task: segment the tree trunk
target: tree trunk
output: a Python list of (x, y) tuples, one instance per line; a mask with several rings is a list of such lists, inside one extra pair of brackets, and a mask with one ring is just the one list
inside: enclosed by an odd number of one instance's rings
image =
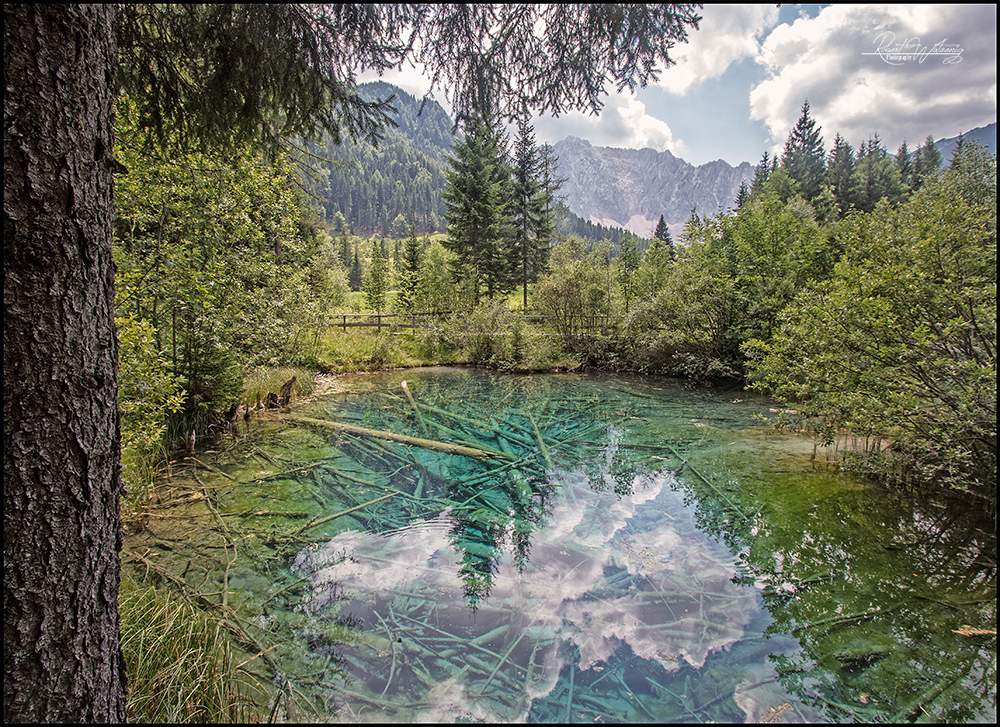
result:
[(124, 721), (125, 670), (121, 654), (117, 599), (120, 579), (120, 446), (116, 396), (117, 348), (113, 318), (114, 285), (111, 246), (113, 207), (112, 107), (116, 62), (112, 5), (5, 5), (4, 269), (4, 722)]

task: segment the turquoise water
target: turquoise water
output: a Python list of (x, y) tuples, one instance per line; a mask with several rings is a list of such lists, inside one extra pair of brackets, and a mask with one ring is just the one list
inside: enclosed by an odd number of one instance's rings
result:
[[(476, 457), (288, 421), (260, 425), (209, 462), (227, 475), (201, 471), (198, 481), (217, 490), (216, 507), (232, 546), (184, 555), (176, 545), (159, 562), (186, 565), (188, 582), (222, 578), (230, 599), (271, 647), (285, 697), (277, 706), (288, 719), (380, 721), (877, 721), (930, 718), (936, 721), (994, 721), (996, 688), (995, 635), (972, 632), (995, 630), (995, 538), (991, 522), (947, 503), (925, 503), (866, 484), (811, 458), (812, 442), (761, 426), (775, 404), (746, 392), (691, 390), (667, 380), (605, 375), (510, 376), (463, 369), (429, 369), (337, 379), (340, 390), (295, 408), (295, 415), (472, 448)], [(175, 538), (159, 523), (159, 541)]]

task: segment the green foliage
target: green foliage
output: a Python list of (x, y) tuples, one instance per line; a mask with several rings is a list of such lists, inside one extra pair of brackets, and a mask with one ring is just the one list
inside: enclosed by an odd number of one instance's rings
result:
[[(828, 431), (842, 427), (860, 435), (892, 436), (892, 455), (898, 458), (897, 476), (906, 481), (987, 493), (995, 486), (996, 460), (996, 158), (973, 150), (967, 162), (938, 182), (930, 182), (896, 211), (883, 201), (871, 215), (853, 215), (841, 231), (846, 251), (832, 278), (805, 291), (780, 317), (780, 329), (770, 342), (758, 339), (748, 344), (755, 384), (796, 405), (806, 416), (819, 418)], [(988, 497), (995, 502), (995, 488)]]
[(445, 245), (456, 257), (455, 277), (468, 279), (472, 287), (472, 303), (477, 306), (482, 292), (490, 299), (504, 295), (512, 289), (512, 261), (509, 246), (509, 226), (510, 172), (507, 161), (506, 137), (497, 120), (476, 116), (468, 122), (465, 138), (455, 144), (443, 196), (447, 205), (448, 235)]
[(421, 271), (423, 260), (423, 243), (417, 238), (415, 225), (411, 225), (410, 232), (405, 244), (398, 277), (399, 281), (399, 294), (397, 300), (400, 311), (406, 313), (414, 312), (417, 302), (417, 292), (421, 282)]
[(217, 151), (153, 154), (144, 150), (134, 107), (121, 96), (117, 116), (118, 156), (130, 172), (116, 177), (115, 259), (118, 268), (116, 303), (119, 317), (148, 321), (153, 333), (153, 348), (184, 392), (183, 410), (176, 415), (175, 428), (185, 434), (192, 426), (200, 427), (240, 396), (243, 367), (275, 364), (302, 356), (309, 337), (315, 341), (319, 322), (338, 296), (339, 278), (333, 266), (336, 255), (330, 241), (302, 223), (304, 213), (293, 190), (295, 185), (288, 163), (281, 155), (266, 165), (246, 147), (232, 154)]
[(177, 412), (183, 404), (183, 396), (176, 377), (169, 373), (167, 363), (155, 346), (155, 331), (150, 321), (119, 316), (116, 320), (119, 345), (119, 410), (121, 415), (122, 477), (128, 496), (123, 503), (123, 512), (127, 520), (135, 515), (151, 489), (157, 465), (162, 458), (166, 428), (164, 414)]
[(619, 285), (624, 303), (624, 311), (628, 316), (630, 301), (635, 296), (636, 282), (636, 275), (640, 262), (640, 254), (637, 249), (635, 235), (627, 235), (621, 239), (616, 271)]
[(368, 308), (380, 314), (386, 308), (386, 298), (389, 287), (389, 273), (388, 264), (380, 244), (374, 244), (370, 268), (365, 276), (363, 286), (366, 304)]
[(892, 205), (899, 203), (903, 198), (906, 191), (900, 172), (876, 138), (869, 141), (864, 148), (864, 154), (859, 160), (850, 180), (850, 198), (853, 204), (862, 211), (871, 212), (880, 201), (885, 199)]
[(807, 200), (811, 200), (818, 192), (826, 170), (825, 159), (825, 152), (820, 131), (811, 117), (809, 104), (807, 100), (803, 104), (800, 117), (786, 142), (781, 162), (782, 168), (786, 170), (790, 178), (796, 182), (802, 194)]
[(121, 624), (121, 646), (128, 675), (127, 715), (130, 723), (211, 723), (258, 722), (264, 718), (264, 708), (269, 696), (267, 690), (239, 666), (240, 659), (227, 630), (225, 619), (205, 614), (188, 602), (178, 600), (152, 587), (141, 585), (125, 573), (119, 593), (119, 609)]
[(419, 281), (416, 292), (416, 309), (420, 312), (449, 312), (456, 306), (456, 297), (450, 271), (456, 263), (454, 256), (446, 250), (440, 241), (435, 241), (425, 250)]
[(553, 253), (551, 272), (538, 284), (535, 297), (536, 305), (542, 314), (551, 316), (554, 328), (571, 350), (576, 350), (583, 343), (583, 329), (593, 327), (596, 318), (610, 315), (610, 306), (608, 296), (608, 266), (587, 255), (583, 241), (573, 235), (558, 243)]

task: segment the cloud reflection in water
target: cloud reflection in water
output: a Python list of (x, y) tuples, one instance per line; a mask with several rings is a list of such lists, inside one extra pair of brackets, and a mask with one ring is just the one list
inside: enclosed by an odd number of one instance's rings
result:
[(448, 537), (452, 521), (447, 509), (435, 518), (388, 534), (348, 532), (298, 556), (294, 569), (311, 577), (312, 591), (302, 600), (305, 610), (319, 615), (345, 596), (352, 600), (347, 610), (366, 621), (366, 629), (401, 640), (399, 674), (390, 690), (386, 684), (389, 665), (356, 676), (365, 681), (373, 695), (415, 706), (408, 719), (526, 719), (533, 700), (551, 694), (566, 663), (581, 670), (602, 669), (624, 643), (637, 655), (675, 672), (685, 662), (700, 669), (710, 652), (728, 647), (740, 639), (756, 605), (754, 591), (731, 584), (735, 563), (724, 547), (698, 531), (670, 472), (636, 475), (627, 495), (596, 491), (583, 468), (558, 475), (559, 495), (552, 505), (548, 524), (533, 534), (529, 563), (518, 573), (506, 552), (500, 560), (490, 597), (473, 613), (466, 603), (459, 571), (460, 557)]

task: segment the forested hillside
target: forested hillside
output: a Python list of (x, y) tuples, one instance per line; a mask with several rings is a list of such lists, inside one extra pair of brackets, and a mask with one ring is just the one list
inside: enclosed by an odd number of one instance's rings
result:
[[(384, 139), (376, 145), (367, 141), (347, 141), (337, 146), (328, 136), (323, 142), (306, 145), (310, 152), (333, 162), (332, 166), (319, 159), (312, 160), (313, 172), (308, 180), (310, 191), (320, 199), (321, 211), (326, 223), (339, 230), (341, 216), (355, 235), (400, 236), (399, 225), (415, 224), (419, 233), (445, 232), (445, 208), (441, 195), (445, 185), (446, 161), (454, 143), (461, 139), (462, 132), (436, 101), (418, 99), (393, 85), (379, 81), (359, 86), (359, 94), (368, 101), (394, 97), (392, 104), (397, 112), (391, 116), (398, 126), (387, 130)], [(575, 234), (594, 243), (607, 238), (617, 243), (626, 232), (619, 227), (596, 224), (570, 211), (559, 198), (554, 203), (562, 208), (556, 216), (559, 234)], [(394, 228), (393, 224), (401, 215), (403, 219)]]

